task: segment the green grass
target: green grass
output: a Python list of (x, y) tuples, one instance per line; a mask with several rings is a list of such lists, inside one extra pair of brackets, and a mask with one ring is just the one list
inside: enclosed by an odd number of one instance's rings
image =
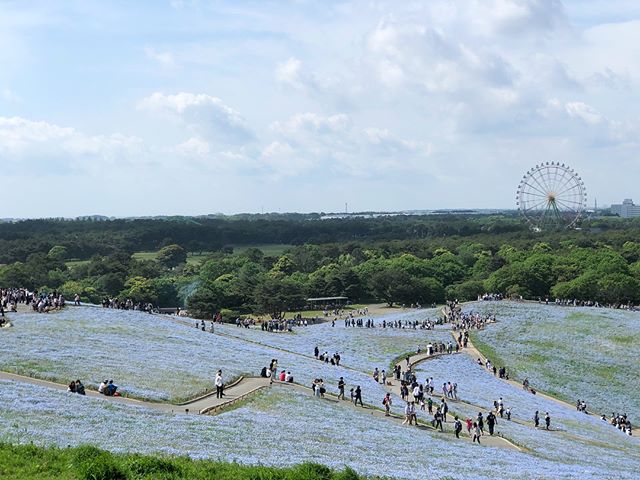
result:
[[(188, 253), (187, 259), (186, 263), (192, 265), (200, 264), (209, 254), (209, 252), (201, 252), (197, 253)], [(139, 260), (156, 260), (158, 255), (157, 251), (153, 252), (136, 252), (132, 255), (134, 259)]]
[(176, 480), (180, 479), (227, 480), (355, 480), (363, 478), (350, 469), (337, 472), (319, 464), (306, 463), (286, 468), (258, 466), (246, 466), (238, 464), (204, 460), (194, 460), (184, 457), (147, 456), (132, 454), (114, 454), (89, 446), (63, 449), (38, 447), (33, 445), (12, 445), (0, 443), (0, 477), (4, 480), (113, 480)]
[[(253, 244), (249, 245), (233, 245), (233, 254), (237, 255), (241, 254), (251, 248), (256, 248), (262, 251), (265, 256), (271, 256), (276, 257), (280, 256), (291, 247), (291, 245), (285, 244)], [(188, 252), (187, 264), (199, 264), (209, 256), (211, 252)], [(133, 258), (140, 260), (156, 260), (159, 251), (142, 251), (133, 253)], [(75, 260), (66, 263), (69, 266), (73, 266), (89, 262), (87, 261), (83, 261)]]
[(277, 257), (280, 256), (293, 246), (286, 244), (254, 244), (252, 245), (233, 245), (233, 250), (236, 255), (240, 254), (244, 252), (250, 248), (256, 248), (262, 251), (265, 256)]
[(75, 260), (70, 260), (65, 262), (65, 263), (68, 268), (72, 268), (88, 264), (91, 260), (81, 260), (73, 259)]

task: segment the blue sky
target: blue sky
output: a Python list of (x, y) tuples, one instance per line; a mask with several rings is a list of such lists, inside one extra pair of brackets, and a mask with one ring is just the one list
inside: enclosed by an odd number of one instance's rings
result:
[(6, 207), (1, 217), (71, 216), (98, 213), (117, 216), (285, 211), (340, 211), (348, 201), (351, 210), (513, 207), (518, 181), (528, 168), (542, 161), (562, 161), (581, 173), (590, 197), (603, 204), (640, 196), (637, 179), (640, 175), (640, 2), (633, 0), (444, 0), (416, 1), (338, 0), (224, 1), (220, 0), (126, 1), (0, 1), (0, 179)]

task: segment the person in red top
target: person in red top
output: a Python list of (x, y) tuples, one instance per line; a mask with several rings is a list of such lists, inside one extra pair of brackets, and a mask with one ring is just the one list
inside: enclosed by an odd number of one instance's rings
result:
[(279, 380), (282, 382), (284, 382), (286, 377), (286, 373), (285, 370), (282, 370), (279, 376)]

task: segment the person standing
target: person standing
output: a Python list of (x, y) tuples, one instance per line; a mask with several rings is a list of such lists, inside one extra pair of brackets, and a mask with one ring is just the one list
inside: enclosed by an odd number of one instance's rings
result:
[(491, 410), (487, 416), (486, 418), (490, 436), (491, 435), (492, 437), (494, 433), (494, 427), (497, 422), (497, 418)]
[(223, 391), (224, 385), (222, 375), (222, 370), (218, 370), (215, 379), (216, 394), (216, 398), (222, 398), (224, 394)]
[(550, 424), (551, 420), (550, 416), (548, 412), (546, 412), (545, 415), (545, 426), (546, 430), (549, 430), (550, 428)]
[(345, 382), (343, 378), (344, 377), (340, 377), (338, 384), (339, 393), (338, 396), (339, 401), (340, 399), (344, 400), (345, 398), (344, 392), (345, 390)]
[(534, 415), (533, 421), (534, 419), (534, 424), (535, 428), (538, 428), (539, 426), (540, 417), (539, 419), (539, 413), (537, 410)]
[(390, 410), (392, 402), (391, 398), (390, 393), (386, 393), (385, 397), (384, 397), (382, 402), (384, 407), (385, 407), (385, 416), (390, 416)]
[(474, 427), (477, 423), (477, 426), (480, 432), (483, 433), (484, 421), (484, 420), (483, 416), (481, 412), (479, 412), (476, 421), (476, 423), (474, 423)]

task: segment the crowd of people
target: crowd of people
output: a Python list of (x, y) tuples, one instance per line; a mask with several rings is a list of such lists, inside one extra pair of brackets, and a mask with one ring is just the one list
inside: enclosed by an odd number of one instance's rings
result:
[(149, 313), (157, 313), (158, 309), (151, 303), (141, 302), (135, 302), (131, 299), (121, 299), (117, 297), (112, 298), (106, 297), (102, 300), (101, 304), (103, 308), (107, 308), (123, 310), (132, 310), (141, 311)]
[(315, 345), (314, 352), (314, 357), (319, 360), (327, 364), (331, 363), (329, 364), (336, 366), (340, 366), (341, 357), (339, 353), (335, 353), (331, 356), (326, 350), (324, 353), (320, 353), (319, 347)]
[[(639, 307), (629, 302), (625, 303), (621, 302), (617, 303), (603, 303), (593, 300), (564, 299), (555, 298), (554, 304), (558, 306), (583, 307), (604, 308), (628, 310), (638, 310)], [(551, 303), (547, 297), (544, 301), (547, 304)], [(542, 303), (542, 298), (538, 301)]]
[[(632, 436), (632, 427), (630, 419), (627, 416), (627, 414), (618, 414), (612, 413), (610, 424), (630, 436)], [(602, 420), (607, 421), (606, 417), (604, 414), (600, 416)]]
[(47, 313), (51, 311), (63, 308), (66, 304), (64, 296), (56, 290), (49, 292), (30, 291), (24, 288), (13, 288), (9, 289), (0, 289), (0, 317), (4, 317), (5, 311), (17, 312), (18, 304), (24, 304), (31, 307), (34, 312), (43, 313)]

